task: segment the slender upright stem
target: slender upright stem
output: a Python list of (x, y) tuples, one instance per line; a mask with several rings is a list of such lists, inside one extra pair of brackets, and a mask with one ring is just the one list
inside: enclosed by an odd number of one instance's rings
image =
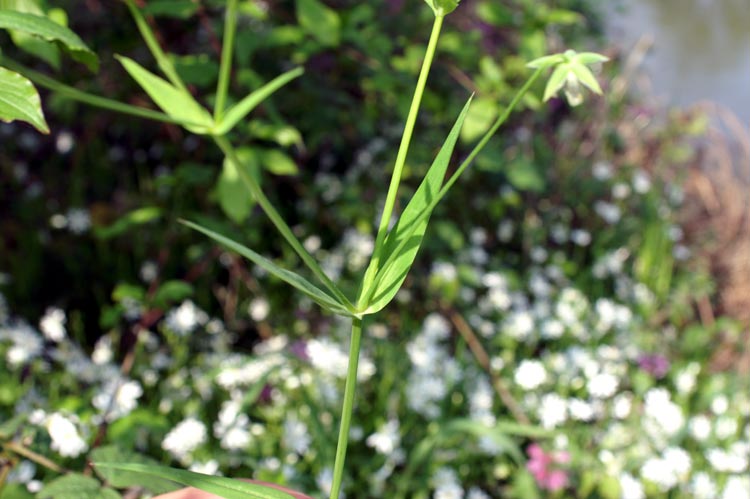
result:
[(313, 273), (338, 300), (346, 308), (353, 312), (354, 307), (345, 295), (325, 273), (315, 259), (307, 251), (295, 236), (292, 231), (265, 195), (255, 179), (245, 171), (239, 158), (230, 142), (224, 136), (213, 136), (214, 141), (221, 149), (227, 158), (235, 164), (242, 181), (280, 233)]
[(237, 21), (237, 14), (238, 0), (228, 0), (225, 18), (224, 31), (221, 56), (221, 63), (214, 110), (214, 122), (220, 123), (225, 107), (231, 71), (233, 52)]
[(158, 42), (153, 32), (140, 11), (132, 0), (125, 0), (133, 18), (144, 40), (160, 68), (174, 86), (187, 93), (188, 90), (176, 71), (171, 61), (164, 52)]
[(331, 488), (330, 499), (338, 499), (341, 490), (346, 453), (352, 417), (357, 376), (358, 364), (362, 333), (362, 324), (363, 320), (354, 318), (352, 322), (352, 330), (347, 373), (343, 404), (334, 466), (332, 487)]
[(43, 74), (28, 68), (3, 56), (2, 61), (4, 66), (21, 74), (40, 86), (46, 88), (71, 99), (96, 107), (110, 110), (125, 114), (168, 123), (183, 125), (191, 125), (191, 123), (175, 119), (161, 112), (135, 106), (85, 92), (60, 82)]
[[(369, 267), (374, 271), (367, 272), (363, 283), (362, 290), (369, 288), (376, 274), (381, 256), (383, 244), (388, 231), (389, 224), (393, 211), (404, 166), (422, 98), (431, 66), (433, 61), (444, 17), (436, 15), (423, 63), (415, 90), (397, 155), (376, 239), (374, 253)], [(360, 302), (360, 306), (367, 305)]]

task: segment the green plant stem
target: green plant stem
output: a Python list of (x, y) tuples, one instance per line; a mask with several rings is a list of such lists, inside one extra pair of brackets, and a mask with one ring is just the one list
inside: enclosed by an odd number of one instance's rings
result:
[(242, 163), (228, 139), (222, 136), (213, 136), (214, 140), (228, 159), (237, 165), (237, 170), (242, 181), (280, 233), (313, 273), (338, 300), (340, 304), (350, 311), (354, 311), (354, 307), (345, 295), (325, 273), (315, 259), (307, 251), (294, 235), (292, 231), (265, 195), (255, 179), (242, 168)]
[(192, 124), (177, 120), (163, 113), (156, 111), (127, 104), (114, 100), (88, 93), (62, 83), (41, 73), (28, 68), (7, 58), (0, 58), (4, 66), (23, 75), (36, 84), (71, 99), (96, 107), (143, 118), (179, 125)]
[(47, 458), (29, 449), (21, 444), (14, 442), (5, 442), (2, 446), (8, 451), (17, 454), (57, 473), (65, 473), (66, 470)]
[(158, 42), (153, 32), (140, 11), (132, 0), (125, 0), (138, 29), (161, 70), (174, 86), (185, 92), (189, 93), (185, 85), (179, 76), (170, 60), (164, 52)]
[[(523, 97), (542, 73), (543, 69), (537, 69), (529, 78), (517, 93), (509, 104), (491, 127), (453, 174), (430, 203), (422, 212), (411, 224), (410, 231), (406, 233), (401, 241), (391, 254), (395, 256), (400, 254), (421, 222), (430, 215), (436, 206), (447, 193), (461, 175), (482, 150), (497, 131), (505, 122)], [(384, 268), (389, 264), (390, 260), (384, 263)]]
[[(377, 272), (382, 251), (393, 211), (404, 166), (422, 98), (431, 66), (433, 61), (444, 17), (436, 16), (411, 104), (398, 152), (376, 238), (375, 247), (370, 265), (373, 271), (366, 273), (361, 290), (368, 290)], [(358, 305), (366, 305), (362, 303)]]
[(333, 479), (330, 496), (330, 499), (338, 499), (343, 479), (344, 466), (349, 435), (354, 402), (355, 390), (357, 382), (357, 374), (362, 332), (363, 319), (352, 319), (352, 330), (347, 373), (342, 411), (333, 472)]
[(214, 120), (217, 124), (221, 121), (226, 103), (228, 89), (231, 71), (234, 45), (237, 22), (237, 12), (238, 0), (228, 0), (225, 18), (224, 31), (222, 46), (220, 71), (216, 94), (216, 98), (214, 110)]

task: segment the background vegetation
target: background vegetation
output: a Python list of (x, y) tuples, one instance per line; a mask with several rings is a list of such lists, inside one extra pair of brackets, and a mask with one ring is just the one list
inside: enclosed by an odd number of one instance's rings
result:
[[(600, 77), (606, 96), (577, 109), (558, 99), (542, 106), (539, 87), (439, 208), (404, 292), (368, 326), (345, 489), (347, 498), (746, 497), (750, 448), (748, 381), (734, 366), (716, 371), (712, 348), (720, 342), (734, 353), (742, 324), (711, 313), (715, 287), (695, 245), (684, 239), (685, 177), (706, 122), (699, 116), (657, 113), (628, 98), (613, 49)], [(329, 486), (346, 355), (345, 327), (254, 267), (175, 222), (181, 217), (200, 221), (291, 267), (297, 264), (212, 145), (176, 128), (89, 108), (48, 92), (42, 95), (52, 134), (44, 137), (24, 124), (0, 125), (0, 234), (0, 356), (1, 498), (35, 497), (144, 497), (170, 488), (169, 484), (91, 470), (88, 460), (140, 459), (232, 476), (253, 476), (323, 496)], [(416, 0), (310, 2), (321, 16), (311, 21), (300, 2), (242, 1), (232, 95), (243, 95), (295, 65), (305, 66), (305, 75), (283, 88), (239, 126), (237, 137), (272, 200), (329, 274), (355, 283), (367, 262), (394, 155), (433, 15)], [(477, 94), (455, 156), (464, 156), (527, 75), (526, 61), (570, 47), (580, 51), (603, 47), (595, 5), (580, 1), (466, 0), (447, 21), (405, 175), (404, 199), (422, 175), (470, 92)], [(124, 5), (87, 0), (38, 4), (51, 18), (67, 11), (69, 25), (99, 54), (102, 68), (95, 74), (55, 52), (31, 55), (1, 33), (2, 53), (81, 88), (146, 107), (151, 104), (112, 57), (115, 53), (152, 64)], [(223, 2), (152, 0), (143, 5), (163, 44), (175, 52), (178, 71), (194, 90), (210, 95), (217, 79)]]

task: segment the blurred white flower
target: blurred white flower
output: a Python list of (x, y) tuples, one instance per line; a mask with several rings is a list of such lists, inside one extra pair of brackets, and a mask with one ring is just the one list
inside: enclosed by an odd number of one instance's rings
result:
[(567, 405), (565, 399), (556, 393), (549, 393), (542, 396), (540, 404), (537, 413), (542, 426), (547, 429), (552, 429), (564, 423), (567, 418)]
[(467, 496), (466, 494), (466, 499), (491, 499), (489, 495), (480, 489), (476, 487), (471, 487), (468, 491)]
[(55, 307), (48, 307), (44, 315), (40, 320), (39, 327), (45, 337), (49, 340), (58, 343), (64, 340), (66, 335), (65, 322), (66, 324), (66, 314), (62, 309)]
[(378, 431), (367, 437), (366, 442), (367, 446), (374, 448), (379, 453), (387, 456), (390, 455), (399, 448), (401, 439), (399, 431), (399, 421), (396, 419), (391, 419), (379, 428)]
[(656, 444), (662, 443), (666, 439), (680, 432), (684, 426), (685, 422), (685, 418), (682, 409), (671, 401), (670, 393), (665, 388), (653, 388), (644, 395), (644, 409), (643, 426), (648, 436), (652, 438)]
[(91, 218), (88, 210), (81, 208), (70, 208), (67, 213), (67, 226), (69, 231), (78, 235), (85, 233), (91, 228)]
[(714, 469), (719, 472), (728, 473), (740, 473), (748, 470), (748, 456), (749, 446), (740, 442), (736, 442), (735, 444), (731, 445), (728, 451), (723, 449), (717, 448), (708, 449), (705, 453), (706, 458)]
[(216, 475), (219, 470), (219, 464), (217, 460), (214, 459), (204, 462), (193, 463), (189, 468), (189, 471), (209, 475)]
[(738, 425), (737, 421), (733, 417), (727, 416), (723, 416), (716, 418), (714, 428), (715, 426), (715, 434), (718, 439), (723, 440), (727, 439), (736, 435), (738, 429)]
[(575, 229), (571, 231), (570, 238), (573, 243), (579, 246), (587, 246), (591, 243), (592, 239), (591, 235), (588, 231), (581, 229)]
[(283, 432), (282, 441), (285, 447), (300, 455), (305, 454), (309, 449), (312, 439), (306, 425), (295, 416), (291, 415), (285, 419), (283, 426)]
[(599, 200), (594, 203), (594, 210), (607, 224), (613, 225), (619, 222), (621, 217), (621, 211), (619, 207), (615, 204), (604, 201)]
[(503, 324), (503, 332), (513, 338), (520, 341), (528, 339), (534, 331), (535, 326), (532, 314), (527, 310), (513, 310), (506, 318)]
[(175, 426), (166, 436), (162, 442), (162, 448), (178, 460), (184, 463), (192, 452), (199, 446), (207, 441), (207, 433), (206, 426), (200, 421), (191, 417), (185, 419)]
[(592, 174), (597, 180), (604, 181), (609, 179), (613, 177), (614, 173), (614, 169), (613, 165), (609, 162), (605, 161), (597, 161), (592, 167)]
[(481, 376), (476, 380), (472, 391), (469, 396), (470, 414), (472, 419), (479, 421), (488, 426), (495, 424), (496, 420), (493, 410), (494, 393), (489, 383), (485, 377)]
[(435, 313), (433, 313), (428, 315), (425, 319), (422, 327), (422, 331), (425, 336), (432, 341), (438, 341), (447, 339), (450, 334), (450, 324), (443, 316)]
[(737, 499), (750, 497), (750, 477), (746, 476), (730, 476), (726, 483), (722, 493), (721, 499)]
[(270, 305), (267, 299), (263, 297), (256, 297), (249, 303), (248, 308), (248, 312), (253, 321), (260, 322), (266, 320), (270, 311)]
[(712, 412), (716, 415), (723, 415), (727, 411), (729, 407), (729, 403), (728, 399), (724, 394), (715, 396), (711, 403), (711, 408)]
[(9, 365), (16, 367), (27, 362), (40, 355), (43, 349), (44, 343), (40, 335), (30, 326), (26, 322), (19, 321), (0, 328), (0, 340), (9, 340), (12, 344), (6, 353), (6, 359)]
[(545, 368), (542, 363), (536, 360), (525, 359), (517, 366), (514, 376), (515, 383), (525, 390), (534, 390), (547, 381), (547, 373)]
[(611, 397), (615, 394), (619, 385), (619, 381), (617, 377), (609, 373), (599, 373), (588, 379), (587, 387), (589, 394), (593, 397), (602, 399)]
[(73, 422), (61, 414), (56, 412), (51, 414), (47, 419), (45, 425), (52, 441), (50, 447), (64, 457), (77, 457), (88, 449), (88, 446), (82, 438)]
[(637, 193), (641, 194), (645, 194), (650, 190), (651, 186), (651, 181), (648, 175), (645, 171), (639, 169), (635, 171), (632, 178), (632, 182), (633, 188)]
[(433, 485), (435, 489), (433, 496), (433, 499), (463, 499), (464, 493), (463, 489), (458, 481), (456, 473), (452, 469), (443, 467), (438, 469), (432, 477)]
[(178, 308), (170, 310), (167, 314), (165, 321), (168, 328), (179, 335), (186, 335), (194, 331), (198, 326), (203, 325), (208, 321), (208, 315), (194, 304), (191, 300), (185, 300)]
[(678, 481), (677, 477), (673, 472), (671, 464), (661, 457), (651, 457), (642, 465), (640, 472), (642, 478), (656, 484), (662, 492), (666, 492), (677, 485)]
[(712, 430), (712, 425), (709, 418), (702, 414), (698, 414), (690, 418), (689, 425), (689, 431), (692, 437), (701, 443), (710, 437)]
[[(333, 471), (330, 467), (326, 467), (321, 470), (316, 476), (316, 484), (319, 490), (325, 497), (329, 497), (331, 493), (333, 484)], [(339, 499), (343, 499), (345, 497), (343, 492), (339, 492)]]
[(106, 414), (106, 420), (110, 422), (124, 417), (137, 407), (137, 401), (143, 393), (142, 387), (137, 381), (114, 379), (104, 384), (100, 392), (93, 397), (92, 403), (102, 414)]
[(707, 472), (699, 472), (694, 475), (689, 485), (689, 489), (694, 499), (715, 499), (717, 496), (717, 489), (716, 484)]
[(624, 473), (619, 476), (619, 478), (621, 489), (621, 499), (645, 499), (645, 494), (643, 486), (638, 480), (628, 473)]
[(497, 232), (497, 236), (500, 242), (505, 243), (509, 242), (513, 238), (514, 230), (515, 230), (513, 222), (508, 219), (502, 220), (498, 226)]
[(584, 422), (593, 420), (595, 416), (595, 408), (590, 402), (577, 398), (573, 398), (568, 401), (568, 408), (572, 418), (578, 421), (584, 421)]

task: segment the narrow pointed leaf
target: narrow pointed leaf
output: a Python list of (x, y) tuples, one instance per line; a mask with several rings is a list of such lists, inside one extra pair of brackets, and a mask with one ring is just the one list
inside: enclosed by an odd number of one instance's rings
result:
[(539, 58), (527, 63), (527, 67), (535, 69), (544, 68), (550, 67), (560, 63), (565, 57), (561, 54), (553, 54), (555, 55), (550, 55)]
[(282, 268), (271, 261), (245, 246), (222, 235), (192, 222), (182, 220), (183, 224), (206, 235), (231, 250), (243, 256), (264, 269), (272, 275), (286, 282), (309, 297), (325, 309), (333, 313), (350, 317), (354, 316), (347, 308), (333, 297), (311, 283), (303, 277), (293, 272)]
[(71, 57), (83, 63), (93, 71), (97, 71), (99, 63), (97, 55), (87, 47), (83, 41), (72, 31), (44, 16), (12, 10), (0, 10), (0, 28), (28, 33), (48, 41), (57, 43), (70, 53)]
[(299, 76), (305, 71), (301, 68), (296, 68), (277, 77), (260, 88), (250, 94), (226, 111), (224, 117), (214, 130), (215, 135), (223, 135), (229, 132), (237, 123), (243, 119), (257, 106), (277, 90)]
[(249, 483), (223, 477), (213, 476), (162, 466), (128, 463), (95, 463), (95, 467), (109, 468), (151, 475), (170, 480), (188, 486), (194, 487), (209, 493), (215, 494), (226, 499), (294, 499), (293, 496), (282, 491), (264, 486)]
[(575, 61), (583, 65), (587, 65), (596, 63), (601, 62), (605, 62), (609, 60), (609, 58), (603, 55), (597, 53), (591, 52), (583, 52), (585, 53), (580, 53), (575, 56)]
[(208, 133), (214, 124), (209, 112), (204, 108), (187, 92), (177, 88), (165, 80), (147, 70), (131, 59), (123, 56), (116, 56), (126, 70), (161, 109), (172, 118), (178, 121), (189, 130), (195, 133), (202, 134)]
[(547, 83), (544, 94), (543, 100), (546, 101), (553, 97), (564, 85), (569, 69), (566, 64), (560, 64), (554, 70)]
[[(467, 102), (419, 187), (385, 240), (381, 259), (382, 265), (377, 271), (372, 290), (365, 290), (364, 296), (370, 296), (366, 309), (367, 314), (377, 312), (390, 302), (400, 288), (416, 257), (429, 221), (429, 216), (422, 216), (425, 210), (440, 192), (451, 157), (472, 100), (471, 97)], [(368, 268), (369, 273), (374, 269)]]
[(571, 68), (578, 80), (594, 92), (598, 94), (602, 94), (602, 90), (598, 82), (592, 73), (590, 69), (585, 66), (577, 64), (573, 64)]
[(47, 134), (49, 130), (42, 111), (40, 97), (32, 82), (15, 72), (0, 67), (0, 120), (7, 122), (18, 120), (28, 122), (41, 132)]

